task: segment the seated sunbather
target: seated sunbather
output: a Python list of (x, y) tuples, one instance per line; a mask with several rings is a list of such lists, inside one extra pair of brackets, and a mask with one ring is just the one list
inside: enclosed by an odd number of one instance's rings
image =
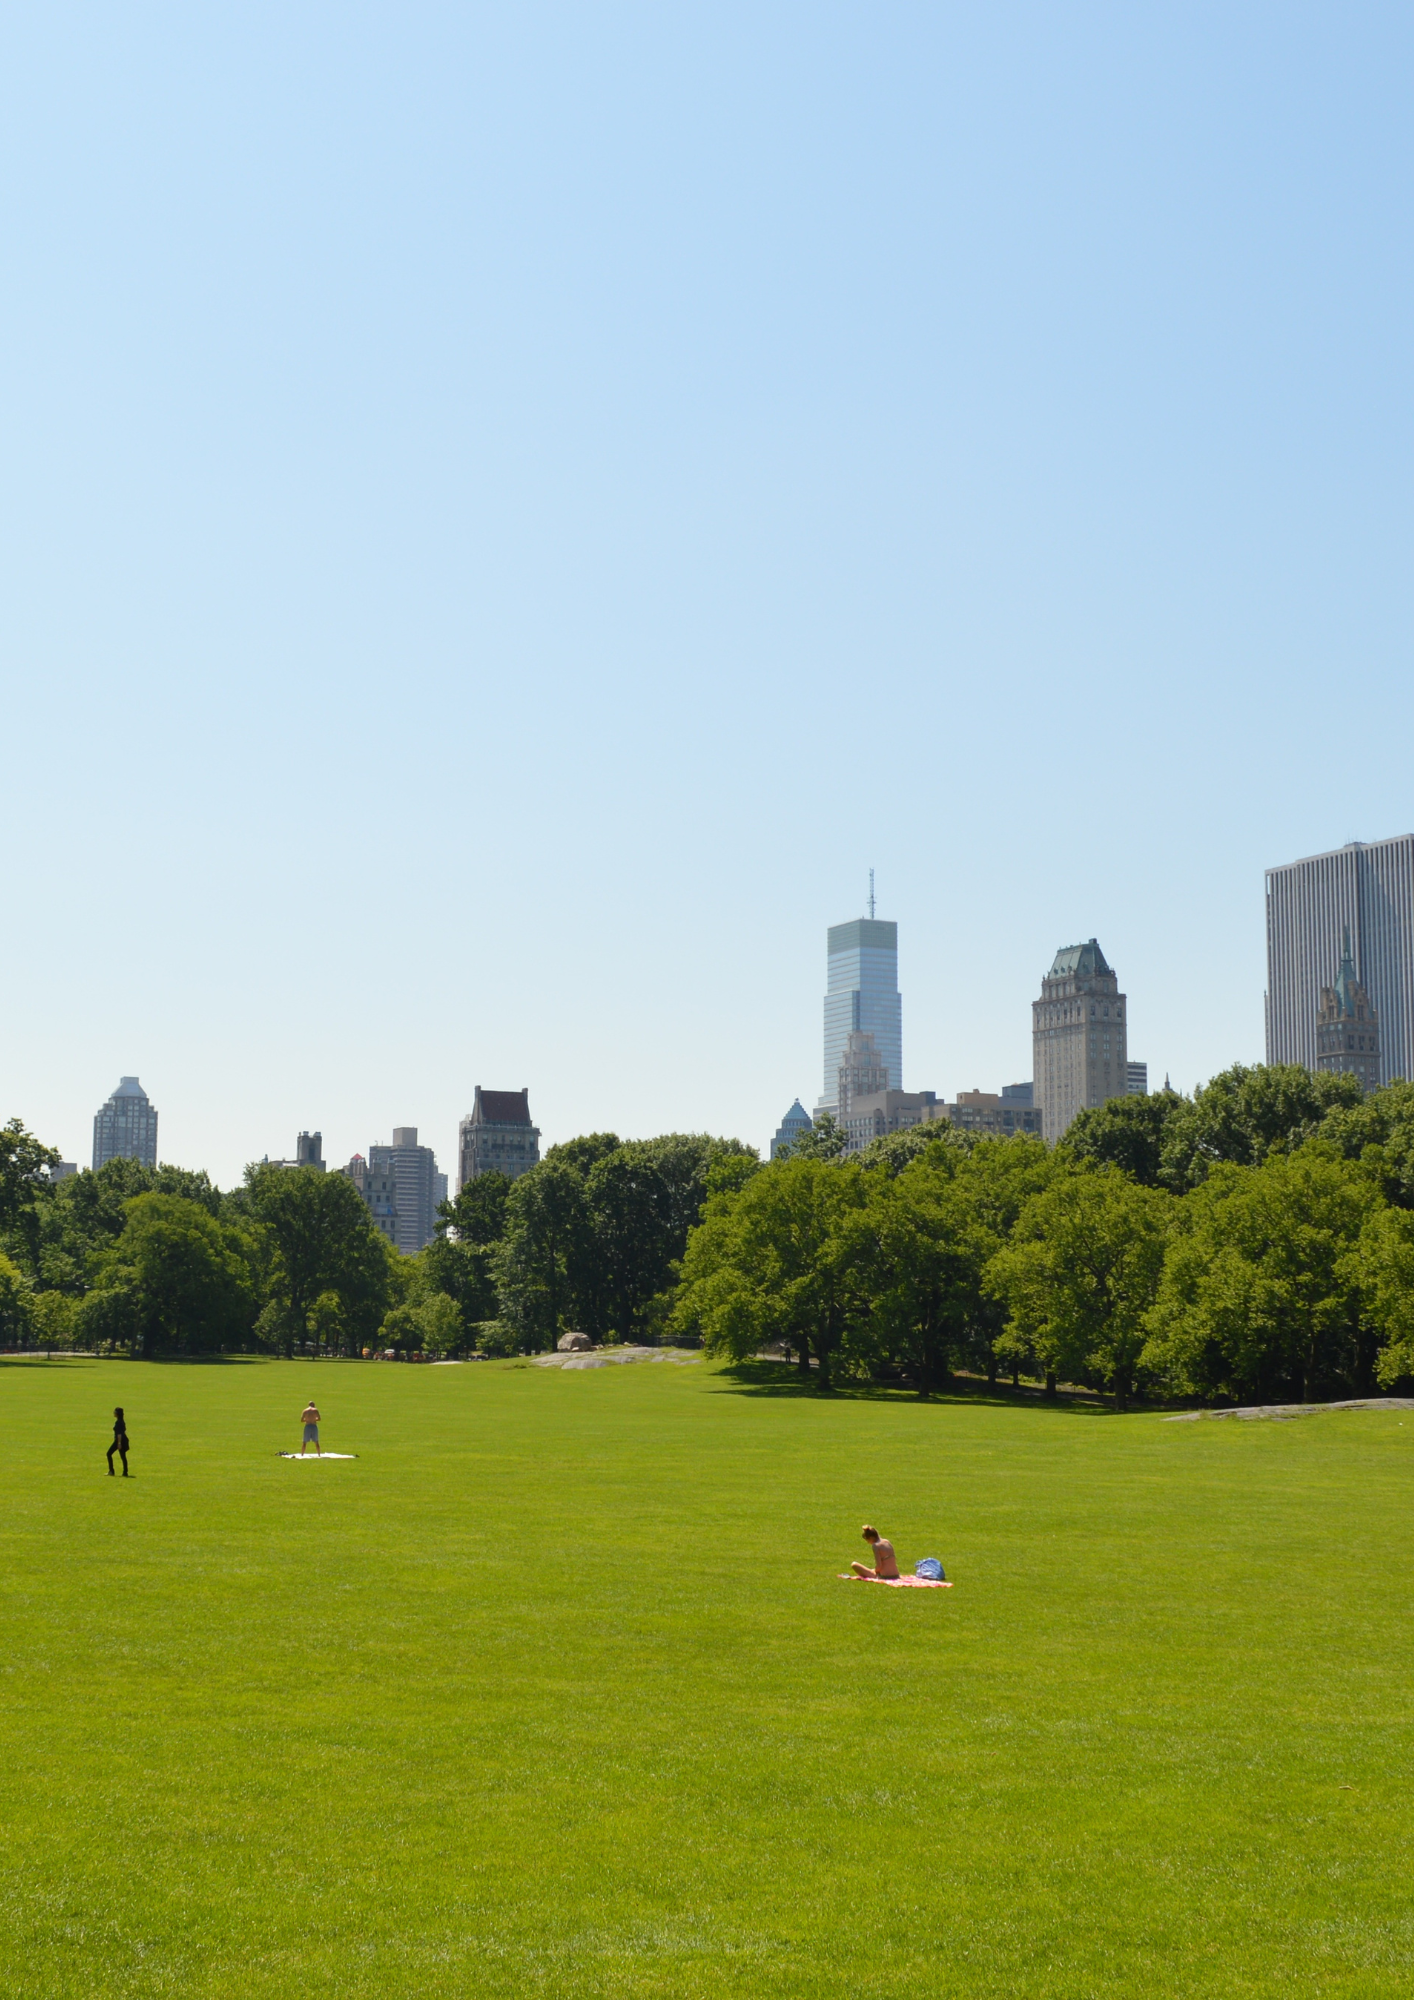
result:
[(871, 1568), (857, 1561), (851, 1564), (852, 1573), (859, 1578), (877, 1580), (898, 1579), (900, 1574), (893, 1546), (888, 1540), (882, 1538), (874, 1527), (866, 1524), (862, 1531), (863, 1538), (870, 1544), (875, 1556), (875, 1567)]

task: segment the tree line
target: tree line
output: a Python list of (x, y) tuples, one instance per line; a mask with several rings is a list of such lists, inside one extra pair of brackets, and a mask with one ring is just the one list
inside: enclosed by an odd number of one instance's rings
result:
[(958, 1369), (1105, 1389), (1123, 1409), (1137, 1392), (1240, 1401), (1308, 1400), (1389, 1389), (1414, 1374), (1414, 1086), (1400, 1081), (1363, 1096), (1357, 1079), (1285, 1066), (1237, 1066), (1188, 1097), (1168, 1090), (1083, 1111), (1057, 1146), (1024, 1135), (998, 1140), (927, 1125), (879, 1141), (852, 1157), (827, 1121), (739, 1189), (713, 1196), (687, 1248), (669, 1324), (739, 1359), (779, 1340), (824, 1384), (839, 1376), (894, 1376), (930, 1395)]
[(756, 1157), (738, 1142), (688, 1134), (624, 1143), (611, 1133), (593, 1134), (551, 1149), (542, 1163), (517, 1181), (485, 1174), (440, 1208), (435, 1240), (415, 1257), (404, 1256), (377, 1230), (357, 1189), (345, 1175), (298, 1167), (251, 1166), (239, 1188), (221, 1192), (205, 1173), (122, 1160), (54, 1182), (48, 1176), (56, 1154), (14, 1119), (0, 1131), (0, 1345), (68, 1346), (140, 1356), (227, 1351), (360, 1353), (366, 1349), (428, 1354), (511, 1353), (549, 1346), (570, 1326), (600, 1341), (656, 1339), (690, 1228), (700, 1219), (714, 1161)]
[(14, 1121), (0, 1133), (0, 1340), (147, 1354), (184, 1351), (516, 1353), (548, 1348), (570, 1327), (601, 1341), (692, 1340), (737, 1361), (774, 1349), (823, 1390), (844, 1379), (892, 1379), (931, 1396), (959, 1372), (1102, 1388), (1123, 1408), (1137, 1393), (1269, 1402), (1367, 1393), (1414, 1376), (1414, 1087), (1402, 1081), (1362, 1096), (1356, 1079), (1282, 1066), (1233, 1067), (1194, 1093), (1116, 1099), (1081, 1114), (1059, 1145), (921, 1126), (849, 1155), (828, 1119), (769, 1165), (740, 1142), (687, 1134), (626, 1143), (610, 1132), (573, 1139), (514, 1182), (487, 1174), (442, 1207), (436, 1239), (416, 1257), (403, 1257), (379, 1234), (350, 1180), (304, 1168), (251, 1167), (241, 1187), (223, 1194), (202, 1174), (123, 1161), (50, 1184), (50, 1152)]

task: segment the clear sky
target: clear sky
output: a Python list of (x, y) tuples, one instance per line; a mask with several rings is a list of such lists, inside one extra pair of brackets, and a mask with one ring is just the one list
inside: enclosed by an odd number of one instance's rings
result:
[(1030, 1075), (1030, 1003), (1057, 946), (1096, 934), (1131, 998), (1130, 1052), (1183, 1087), (1262, 1051), (1264, 866), (1411, 827), (1411, 16), (1406, 7), (863, 4), (421, 5), (68, 6), (10, 10), (3, 37), (0, 559), (6, 974), (0, 996), (0, 1108), (86, 1164), (94, 1109), (124, 1073), (138, 1073), (161, 1113), (161, 1156), (231, 1180), (317, 1126), (333, 1161), (415, 1123), (447, 1167), (474, 1087), (528, 1088), (546, 1143), (582, 1130), (713, 1129), (764, 1144), (793, 1097), (818, 1095), (826, 926), (862, 913), (873, 864), (881, 915), (898, 919), (907, 1087), (989, 1088)]

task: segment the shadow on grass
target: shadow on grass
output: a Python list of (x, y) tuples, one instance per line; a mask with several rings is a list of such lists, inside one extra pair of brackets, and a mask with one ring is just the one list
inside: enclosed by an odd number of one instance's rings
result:
[(110, 1361), (135, 1364), (240, 1366), (253, 1364), (278, 1357), (256, 1354), (161, 1354), (145, 1357), (122, 1355), (98, 1355), (85, 1351), (47, 1353), (41, 1351), (0, 1356), (0, 1366), (36, 1368), (58, 1367), (73, 1362), (94, 1363)]
[[(822, 1392), (816, 1376), (805, 1377), (794, 1364), (756, 1360), (727, 1365), (713, 1378), (720, 1392), (750, 1397), (898, 1403), (927, 1407), (970, 1405), (1070, 1412), (1077, 1415), (1108, 1416), (1115, 1414), (1113, 1403), (1096, 1392), (1081, 1388), (1063, 1387), (1050, 1397), (1038, 1386), (1014, 1387), (1006, 1383), (989, 1384), (982, 1378), (954, 1376), (951, 1382), (925, 1399), (905, 1383), (845, 1380)], [(1166, 1406), (1142, 1404), (1132, 1401), (1130, 1412)]]

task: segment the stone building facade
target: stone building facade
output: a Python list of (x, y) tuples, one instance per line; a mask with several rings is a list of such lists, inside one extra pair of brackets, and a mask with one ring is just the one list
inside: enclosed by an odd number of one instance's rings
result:
[(486, 1172), (497, 1171), (515, 1179), (539, 1163), (539, 1129), (532, 1124), (528, 1104), (528, 1087), (517, 1092), (486, 1090), (476, 1085), (473, 1110), (459, 1122), (459, 1187), (463, 1187)]
[(957, 1129), (977, 1132), (989, 1136), (1009, 1137), (1019, 1133), (1040, 1136), (1042, 1132), (1042, 1113), (1033, 1102), (1008, 1095), (1007, 1091), (992, 1093), (975, 1090), (958, 1092), (956, 1101), (939, 1107), (940, 1115), (945, 1116)]
[(1035, 1099), (1041, 1111), (1043, 1136), (1052, 1143), (1062, 1137), (1079, 1111), (1128, 1093), (1127, 1001), (1095, 938), (1058, 951), (1043, 984), (1041, 997), (1033, 1003), (1033, 1036)]
[(890, 1089), (856, 1097), (851, 1103), (848, 1116), (839, 1122), (846, 1138), (846, 1152), (859, 1152), (876, 1138), (907, 1129), (943, 1114), (934, 1091), (912, 1093)]
[(1381, 1079), (1378, 1019), (1365, 988), (1357, 979), (1351, 952), (1349, 927), (1344, 930), (1342, 956), (1334, 985), (1322, 988), (1318, 1013), (1316, 1067), (1318, 1071), (1355, 1073), (1360, 1078), (1363, 1089), (1376, 1089)]
[(848, 1123), (851, 1105), (861, 1098), (888, 1091), (890, 1087), (889, 1067), (878, 1051), (874, 1034), (870, 1031), (852, 1030), (848, 1035), (837, 1072), (836, 1119), (843, 1125)]
[(355, 1154), (343, 1171), (354, 1183), (369, 1210), (375, 1228), (396, 1246), (398, 1220), (396, 1175), (386, 1161), (375, 1167), (360, 1154)]

